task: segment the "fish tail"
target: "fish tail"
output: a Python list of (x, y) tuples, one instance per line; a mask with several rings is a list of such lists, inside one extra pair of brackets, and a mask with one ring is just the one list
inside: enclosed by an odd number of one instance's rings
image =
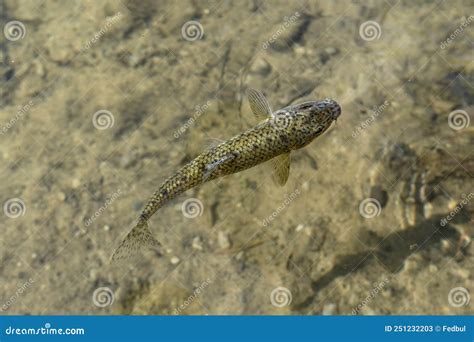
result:
[(140, 218), (138, 222), (131, 230), (115, 250), (112, 255), (111, 260), (114, 261), (122, 259), (126, 259), (135, 254), (144, 247), (150, 249), (157, 250), (161, 255), (161, 245), (159, 241), (155, 239), (148, 225), (147, 220)]

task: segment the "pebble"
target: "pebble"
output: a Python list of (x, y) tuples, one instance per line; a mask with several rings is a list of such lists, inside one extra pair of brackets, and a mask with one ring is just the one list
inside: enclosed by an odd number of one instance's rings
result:
[(192, 242), (192, 248), (196, 249), (197, 250), (203, 250), (202, 241), (200, 237), (198, 236), (194, 238)]
[(306, 182), (303, 182), (302, 186), (302, 190), (304, 191), (308, 191), (309, 189), (309, 182), (305, 181)]
[(304, 229), (304, 225), (302, 224), (298, 224), (298, 226), (296, 228), (296, 232), (299, 232)]
[(441, 250), (446, 254), (448, 254), (451, 250), (451, 243), (446, 239), (442, 239), (441, 242)]
[(433, 273), (433, 274), (438, 272), (438, 267), (436, 265), (432, 264), (430, 264), (428, 268), (429, 272), (432, 273)]
[(109, 231), (110, 230), (110, 226), (108, 225), (106, 225), (103, 227), (104, 231)]
[(461, 278), (459, 279), (465, 280), (469, 279), (470, 275), (470, 273), (468, 270), (462, 269), (457, 269), (453, 268), (448, 271), (448, 273), (452, 275), (456, 278)]
[(230, 248), (231, 244), (229, 239), (226, 233), (219, 231), (218, 234), (217, 241), (218, 239), (218, 244), (221, 249), (226, 249)]
[(79, 187), (80, 185), (80, 180), (76, 178), (75, 177), (72, 181), (72, 188), (74, 188), (74, 189)]
[(324, 51), (329, 55), (334, 55), (338, 53), (338, 49), (334, 47), (326, 47)]
[(181, 260), (177, 257), (175, 256), (170, 259), (171, 264), (175, 265), (179, 263), (180, 261)]
[(299, 55), (304, 55), (306, 53), (306, 49), (302, 46), (299, 45), (294, 47), (294, 52)]

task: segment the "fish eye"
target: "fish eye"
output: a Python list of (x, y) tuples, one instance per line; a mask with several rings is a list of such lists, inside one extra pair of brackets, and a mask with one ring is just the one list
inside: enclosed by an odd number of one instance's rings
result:
[(303, 110), (312, 108), (313, 106), (313, 104), (311, 103), (304, 103), (300, 105), (299, 109)]

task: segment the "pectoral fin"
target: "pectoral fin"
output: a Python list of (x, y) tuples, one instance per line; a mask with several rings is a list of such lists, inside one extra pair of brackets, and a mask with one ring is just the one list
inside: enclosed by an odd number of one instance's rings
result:
[(247, 94), (250, 106), (252, 111), (256, 117), (260, 120), (265, 120), (271, 117), (272, 112), (269, 104), (263, 93), (257, 90), (249, 88), (247, 90)]
[(285, 153), (274, 158), (270, 160), (273, 170), (273, 179), (277, 185), (281, 186), (285, 185), (288, 179), (290, 170), (290, 153)]

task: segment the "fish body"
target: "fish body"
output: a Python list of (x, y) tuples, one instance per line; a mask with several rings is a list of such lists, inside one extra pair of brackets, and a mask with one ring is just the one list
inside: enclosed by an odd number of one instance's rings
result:
[(319, 101), (311, 101), (286, 107), (275, 112), (271, 111), (269, 104), (261, 92), (250, 89), (248, 93), (251, 108), (255, 115), (263, 121), (252, 128), (220, 144), (205, 151), (192, 160), (163, 182), (159, 188), (151, 197), (140, 215), (137, 223), (113, 254), (112, 259), (121, 259), (131, 254), (143, 245), (160, 248), (160, 244), (152, 235), (147, 223), (150, 217), (170, 200), (187, 190), (214, 179), (242, 171), (271, 160), (274, 168), (274, 176), (278, 184), (283, 185), (288, 178), (290, 163), (290, 152), (305, 146), (328, 129), (341, 113), (341, 108), (336, 102), (330, 99)]

